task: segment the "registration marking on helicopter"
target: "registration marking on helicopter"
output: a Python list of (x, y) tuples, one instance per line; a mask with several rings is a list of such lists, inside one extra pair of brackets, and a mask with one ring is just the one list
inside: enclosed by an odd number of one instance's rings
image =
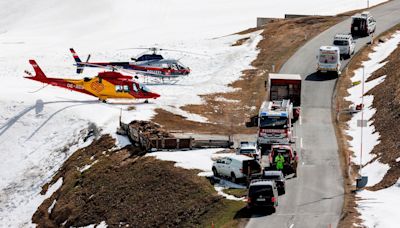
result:
[(150, 70), (146, 71), (150, 73), (161, 74), (162, 72), (163, 71)]
[(68, 83), (67, 86), (68, 88), (83, 89), (85, 88), (83, 86), (70, 83)]

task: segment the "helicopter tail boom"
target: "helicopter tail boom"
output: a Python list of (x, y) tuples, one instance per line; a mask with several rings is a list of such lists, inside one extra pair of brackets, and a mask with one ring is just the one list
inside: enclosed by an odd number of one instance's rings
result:
[(34, 80), (42, 81), (47, 79), (46, 75), (44, 73), (38, 65), (35, 60), (29, 60), (29, 62), (32, 66), (34, 68), (35, 74), (34, 76), (33, 76), (29, 74), (30, 76), (26, 78), (36, 79)]

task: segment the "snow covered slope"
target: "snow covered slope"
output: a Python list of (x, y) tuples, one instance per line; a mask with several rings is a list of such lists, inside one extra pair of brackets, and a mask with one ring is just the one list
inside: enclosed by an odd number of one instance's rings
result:
[[(365, 0), (327, 0), (322, 2), (315, 0), (296, 1), (292, 0), (274, 1), (238, 1), (218, 0), (191, 1), (177, 0), (116, 1), (108, 0), (86, 1), (71, 0), (67, 1), (43, 0), (39, 1), (19, 0), (1, 0), (0, 5), (0, 159), (0, 226), (13, 227), (30, 226), (30, 218), (43, 197), (38, 195), (42, 184), (49, 180), (60, 165), (75, 149), (88, 143), (82, 141), (86, 129), (93, 123), (102, 129), (103, 133), (114, 133), (117, 123), (121, 105), (98, 104), (95, 98), (50, 86), (34, 93), (43, 86), (39, 83), (22, 79), (24, 69), (31, 70), (28, 59), (35, 58), (46, 74), (50, 76), (79, 78), (83, 76), (93, 76), (97, 71), (93, 69), (85, 70), (85, 74), (77, 77), (68, 48), (74, 47), (80, 55), (92, 54), (92, 60), (126, 60), (138, 53), (127, 51), (119, 51), (120, 48), (153, 46), (194, 51), (208, 56), (195, 56), (167, 53), (169, 57), (183, 58), (182, 62), (191, 67), (193, 73), (174, 86), (152, 86), (153, 90), (163, 95), (160, 99), (150, 104), (137, 104), (135, 111), (123, 111), (123, 117), (126, 122), (135, 119), (149, 119), (154, 113), (154, 108), (160, 107), (198, 121), (207, 121), (206, 119), (183, 112), (179, 107), (189, 103), (200, 103), (202, 99), (197, 95), (230, 90), (226, 85), (239, 78), (243, 69), (249, 68), (249, 64), (257, 55), (256, 45), (261, 38), (256, 31), (244, 45), (237, 47), (230, 47), (232, 43), (243, 36), (229, 34), (255, 26), (256, 16), (275, 17), (282, 17), (284, 13), (321, 14), (332, 14), (365, 6)], [(370, 0), (371, 5), (383, 2), (383, 0)]]
[[(364, 95), (364, 114), (363, 118), (368, 121), (367, 126), (363, 128), (363, 155), (360, 154), (361, 148), (361, 128), (357, 126), (357, 120), (361, 120), (361, 111), (353, 116), (348, 122), (349, 129), (345, 132), (353, 138), (349, 142), (350, 148), (353, 152), (352, 162), (355, 164), (363, 163), (363, 168), (361, 174), (368, 177), (368, 182), (367, 186), (373, 186), (380, 182), (390, 168), (388, 164), (383, 164), (378, 157), (375, 161), (376, 155), (371, 153), (375, 146), (380, 143), (380, 134), (375, 130), (373, 117), (376, 111), (372, 106), (374, 98), (374, 95)], [(368, 227), (398, 227), (397, 216), (398, 212), (397, 208), (400, 202), (400, 186), (398, 181), (395, 185), (378, 191), (362, 190), (357, 193), (357, 209), (361, 216), (363, 226)], [(362, 62), (364, 69), (360, 68), (354, 71), (354, 76), (351, 78), (352, 82), (362, 82), (348, 89), (350, 95), (344, 99), (356, 104), (361, 103), (363, 73), (365, 73), (365, 87), (364, 94), (385, 80), (385, 75), (370, 81), (366, 82), (372, 75), (375, 71), (383, 67), (388, 62), (384, 60), (397, 48), (400, 43), (400, 31), (397, 31), (390, 39), (383, 43), (378, 44), (374, 49), (374, 52), (369, 54), (369, 60)]]

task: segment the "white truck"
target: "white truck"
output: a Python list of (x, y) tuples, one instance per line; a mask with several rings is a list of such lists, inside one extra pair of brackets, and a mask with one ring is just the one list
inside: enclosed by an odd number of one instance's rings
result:
[(334, 46), (322, 46), (319, 48), (319, 52), (317, 58), (317, 73), (322, 73), (333, 72), (337, 74), (338, 75), (340, 75), (341, 62), (340, 59), (340, 50), (338, 47)]
[(254, 158), (258, 159), (258, 158), (260, 155), (260, 151), (256, 143), (257, 142), (252, 142), (243, 141), (239, 143), (241, 144), (240, 145), (237, 149), (237, 150), (236, 154), (241, 155), (245, 155)]
[(212, 170), (215, 177), (227, 177), (231, 179), (234, 183), (247, 178), (254, 174), (259, 174), (261, 171), (261, 167), (257, 160), (248, 156), (243, 155), (231, 154), (227, 154), (222, 156), (215, 160), (212, 166)]
[(333, 45), (339, 48), (340, 52), (340, 55), (347, 58), (350, 58), (351, 55), (354, 54), (355, 50), (355, 42), (353, 38), (350, 34), (336, 34), (334, 37), (333, 41)]

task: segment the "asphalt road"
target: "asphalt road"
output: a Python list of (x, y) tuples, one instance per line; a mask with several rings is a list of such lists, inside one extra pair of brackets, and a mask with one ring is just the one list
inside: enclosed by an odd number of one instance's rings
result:
[[(323, 45), (331, 45), (335, 33), (350, 33), (351, 18), (332, 27), (311, 40), (296, 52), (283, 66), (280, 73), (297, 73), (302, 75), (302, 122), (298, 121), (296, 128), (298, 137), (297, 146), (302, 148), (300, 154), (300, 162), (298, 168), (299, 177), (288, 180), (286, 194), (279, 197), (279, 205), (276, 213), (269, 215), (253, 215), (246, 227), (300, 228), (336, 227), (340, 218), (344, 199), (343, 179), (340, 167), (337, 142), (334, 131), (331, 114), (332, 98), (336, 81), (336, 77), (328, 77), (318, 76), (314, 74), (316, 67), (316, 57), (319, 47)], [(395, 0), (370, 10), (377, 22), (376, 36), (389, 29), (400, 22), (400, 0)], [(371, 38), (356, 39), (356, 51), (366, 44)], [(341, 63), (343, 68), (347, 64), (348, 60)]]

